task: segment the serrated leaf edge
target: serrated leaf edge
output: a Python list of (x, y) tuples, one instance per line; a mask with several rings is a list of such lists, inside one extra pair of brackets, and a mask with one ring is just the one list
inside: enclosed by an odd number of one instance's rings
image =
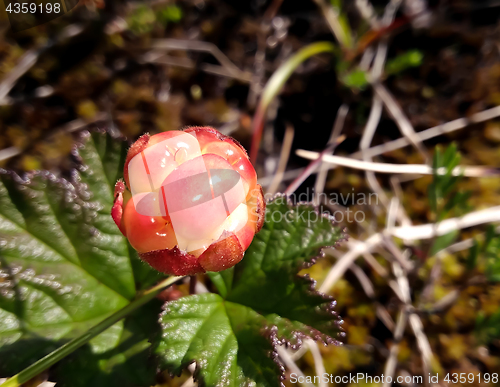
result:
[[(294, 337), (298, 341), (294, 343), (284, 338), (278, 339), (278, 345), (283, 345), (287, 348), (295, 350), (299, 349), (303, 343), (303, 339), (308, 338), (321, 343), (325, 346), (331, 344), (339, 346), (343, 345), (342, 342), (327, 335), (322, 333), (315, 328), (309, 327), (311, 332), (314, 332), (314, 335), (308, 335), (298, 331), (293, 331)], [(322, 311), (339, 318), (334, 322), (339, 330), (337, 337), (341, 338), (346, 336), (342, 327), (343, 321), (334, 309), (337, 303), (333, 297), (320, 292), (315, 289), (317, 281), (311, 278), (308, 274), (300, 276), (297, 272), (296, 277), (309, 283), (308, 290), (312, 295), (319, 295), (326, 301), (330, 301), (329, 305)], [(268, 199), (266, 203), (269, 204), (280, 198), (285, 198), (286, 204), (290, 207), (307, 206), (313, 209), (317, 215), (329, 220), (332, 225), (336, 224), (335, 218), (327, 213), (320, 213), (318, 206), (310, 202), (300, 201), (295, 204), (291, 201), (290, 196), (284, 193), (276, 193), (273, 197)], [(299, 270), (310, 268), (321, 258), (325, 257), (325, 250), (332, 248), (338, 248), (342, 242), (348, 241), (347, 227), (343, 227), (340, 238), (332, 245), (323, 246), (319, 251), (317, 255), (304, 260)], [(272, 325), (267, 329), (277, 329), (277, 325)], [(279, 336), (276, 331), (277, 337)]]
[[(321, 343), (326, 346), (330, 344), (341, 346), (342, 342), (309, 326), (311, 334), (309, 335), (299, 331), (293, 331), (294, 338), (298, 341), (293, 343), (283, 337), (279, 337), (278, 327), (274, 324), (269, 326), (264, 326), (261, 330), (261, 334), (269, 340), (273, 349), (269, 356), (277, 365), (280, 371), (279, 380), (281, 386), (284, 387), (285, 373), (285, 368), (279, 357), (277, 350), (277, 346), (282, 346), (296, 350), (302, 346), (304, 339), (308, 338)], [(327, 303), (329, 300), (328, 306), (322, 310), (334, 317), (339, 317), (333, 322), (339, 330), (337, 337), (345, 337), (345, 333), (342, 328), (343, 321), (334, 309), (337, 303), (332, 296), (319, 292), (315, 289), (316, 281), (307, 274), (303, 275), (295, 274), (298, 278), (308, 283), (308, 290), (311, 294), (321, 296)], [(318, 207), (312, 203), (303, 201), (293, 204), (288, 194), (278, 193), (266, 201), (267, 205), (279, 198), (285, 198), (286, 204), (290, 207), (297, 207), (301, 205), (307, 206), (312, 208), (318, 216), (328, 219), (332, 225), (336, 223), (334, 217), (328, 214), (319, 212)], [(326, 249), (339, 247), (341, 243), (348, 240), (347, 229), (344, 227), (341, 232), (341, 237), (332, 245), (324, 246), (320, 249), (318, 254), (303, 261), (300, 267), (299, 271), (310, 267), (316, 263), (318, 259), (324, 257)], [(194, 381), (199, 383), (200, 387), (205, 386), (204, 381), (200, 374), (201, 369), (197, 360), (193, 360), (183, 368), (185, 369), (195, 362), (196, 366), (193, 376)], [(168, 313), (167, 307), (170, 302), (166, 302), (162, 307), (162, 311), (159, 316), (159, 324), (163, 326), (162, 318)], [(171, 376), (176, 376), (173, 372), (168, 371)]]
[[(276, 349), (278, 345), (282, 345), (277, 335), (277, 327), (275, 326), (270, 327), (262, 326), (260, 333), (269, 340), (272, 348), (273, 348), (268, 355), (271, 360), (278, 366), (280, 373), (279, 371), (278, 379), (281, 387), (285, 387), (284, 380), (286, 379), (285, 374), (285, 367), (279, 358), (279, 355)], [(201, 369), (198, 361), (195, 359), (188, 363), (177, 373), (175, 373), (167, 369), (170, 377), (180, 376), (183, 370), (188, 368), (191, 364), (195, 364), (195, 369), (192, 374), (194, 382), (197, 382), (199, 387), (205, 387), (206, 383), (201, 375)], [(159, 319), (158, 321), (163, 331), (165, 324), (162, 320), (164, 316), (169, 312), (168, 307), (169, 304), (179, 300), (166, 301), (162, 306), (162, 311), (159, 315)], [(159, 362), (159, 371), (162, 372), (161, 362)], [(156, 354), (157, 358), (158, 354)]]

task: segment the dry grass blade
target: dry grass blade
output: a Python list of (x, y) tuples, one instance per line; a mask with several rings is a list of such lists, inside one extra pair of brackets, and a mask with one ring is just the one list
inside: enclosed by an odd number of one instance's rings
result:
[(375, 12), (373, 5), (367, 0), (355, 0), (355, 5), (358, 11), (362, 18), (368, 22), (372, 29), (378, 29), (380, 25)]
[(217, 46), (209, 42), (174, 39), (161, 39), (153, 42), (151, 48), (158, 50), (190, 50), (210, 53), (218, 60), (221, 65), (234, 75), (240, 77), (245, 77), (245, 74), (233, 63), (229, 59)]
[[(331, 132), (328, 144), (335, 143), (341, 132), (344, 125), (345, 119), (348, 113), (349, 109), (348, 105), (342, 104), (339, 109)], [(321, 167), (323, 163), (321, 163), (315, 185), (315, 191), (316, 195), (321, 194), (324, 190), (325, 185), (328, 173), (328, 169), (322, 169)], [(314, 204), (318, 205), (321, 203), (316, 203)], [(315, 196), (316, 201), (317, 196)]]
[(399, 312), (399, 314), (394, 333), (394, 341), (390, 349), (389, 356), (385, 364), (384, 371), (385, 378), (384, 387), (388, 387), (392, 384), (388, 380), (392, 380), (396, 370), (397, 362), (397, 356), (399, 352), (399, 345), (404, 333), (406, 326), (408, 318), (405, 308)]
[[(409, 318), (409, 322), (417, 341), (417, 345), (421, 354), (424, 371), (424, 375), (429, 373), (432, 356), (432, 350), (428, 339), (424, 332), (422, 323), (420, 317), (411, 310), (409, 310), (410, 315)], [(393, 262), (392, 267), (402, 294), (404, 298), (404, 302), (406, 306), (413, 309), (411, 302), (411, 295), (408, 278), (403, 270), (397, 262)]]
[(378, 83), (373, 86), (376, 93), (384, 103), (387, 109), (387, 110), (398, 126), (403, 136), (407, 137), (409, 141), (424, 157), (426, 161), (429, 159), (428, 153), (422, 143), (408, 119), (395, 99), (385, 87), (382, 84)]
[[(8, 73), (6, 77), (4, 77), (0, 83), (0, 105), (6, 105), (11, 102), (8, 93), (12, 90), (18, 79), (33, 67), (37, 61), (40, 55), (46, 48), (51, 46), (53, 42), (49, 41), (40, 47), (28, 50), (25, 52), (11, 72)], [(82, 27), (76, 24), (71, 24), (62, 30), (56, 40), (63, 40), (77, 35), (83, 31)]]
[[(500, 205), (483, 210), (470, 213), (460, 218), (454, 218), (445, 220), (436, 225), (435, 223), (422, 225), (405, 227), (397, 227), (385, 229), (383, 233), (377, 233), (372, 235), (365, 242), (353, 241), (348, 242), (350, 250), (342, 256), (330, 270), (325, 279), (319, 288), (320, 292), (326, 293), (345, 272), (358, 257), (384, 242), (388, 242), (387, 236), (390, 235), (401, 239), (416, 240), (427, 239), (446, 234), (457, 229), (462, 229), (486, 223), (496, 222), (500, 221)], [(392, 242), (389, 245), (393, 254), (395, 246)], [(400, 257), (401, 262), (406, 261), (406, 257), (403, 261)]]
[(291, 373), (295, 373), (297, 375), (297, 379), (305, 381), (304, 382), (305, 383), (300, 383), (304, 386), (309, 387), (315, 387), (315, 385), (310, 383), (308, 383), (304, 380), (306, 380), (305, 376), (301, 369), (300, 369), (292, 358), (291, 356), (285, 348), (281, 346), (276, 347), (279, 356), (285, 365), (291, 372)]
[(350, 250), (341, 257), (337, 262), (329, 271), (323, 282), (319, 288), (319, 291), (326, 294), (336, 282), (343, 276), (345, 272), (360, 255), (366, 252), (370, 252), (373, 248), (381, 243), (383, 239), (381, 234), (378, 233), (373, 235), (363, 242), (355, 242), (349, 241), (348, 243)]
[(0, 161), (6, 160), (12, 157), (16, 156), (22, 152), (23, 151), (19, 148), (14, 146), (0, 150)]
[(250, 158), (253, 163), (256, 162), (259, 145), (261, 140), (265, 117), (267, 109), (272, 100), (276, 97), (292, 73), (296, 70), (299, 65), (312, 56), (322, 53), (335, 51), (335, 46), (329, 42), (316, 42), (305, 47), (292, 56), (275, 71), (267, 83), (261, 97), (256, 111), (254, 116), (252, 128), (253, 134), (252, 142), (250, 152)]
[[(430, 166), (422, 164), (397, 164), (370, 162), (362, 161), (345, 157), (331, 155), (299, 149), (295, 152), (299, 156), (311, 160), (318, 160), (320, 157), (326, 163), (338, 166), (342, 166), (361, 170), (392, 174), (405, 174), (432, 175), (434, 172)], [(496, 168), (477, 166), (462, 166), (457, 168), (453, 171), (453, 175), (457, 176), (462, 175), (468, 177), (482, 177), (498, 175), (500, 171)], [(441, 168), (437, 170), (437, 174), (445, 174), (445, 169)]]
[(376, 308), (376, 313), (378, 317), (390, 331), (394, 331), (394, 322), (388, 311), (377, 301), (374, 287), (372, 283), (368, 277), (361, 268), (357, 265), (353, 263), (350, 268), (350, 269), (356, 276), (366, 294), (371, 300), (374, 304)]
[(344, 141), (345, 137), (346, 136), (342, 135), (337, 138), (334, 143), (329, 145), (320, 153), (318, 158), (314, 159), (306, 168), (288, 187), (285, 191), (286, 194), (290, 194), (294, 192), (314, 171), (322, 161), (322, 156), (326, 155), (329, 153), (333, 152), (337, 145)]
[[(109, 114), (104, 112), (96, 113), (92, 119), (83, 119), (79, 118), (72, 121), (66, 123), (54, 129), (51, 133), (51, 135), (60, 132), (64, 132), (71, 133), (83, 129), (87, 128), (90, 124), (109, 119)], [(11, 147), (0, 150), (0, 161), (6, 160), (10, 158), (14, 157), (22, 153), (22, 149), (15, 147)]]
[(285, 172), (289, 157), (293, 141), (294, 135), (294, 130), (291, 125), (287, 125), (278, 163), (278, 167), (275, 174), (273, 179), (266, 193), (272, 194), (276, 192), (279, 186), (283, 179), (284, 172)]
[(7, 96), (10, 91), (13, 87), (18, 79), (30, 69), (36, 62), (38, 58), (40, 51), (39, 49), (33, 49), (27, 51), (21, 58), (18, 63), (12, 71), (4, 78), (0, 84), (0, 105), (4, 105), (9, 103), (9, 99)]
[(351, 48), (352, 44), (352, 37), (348, 36), (344, 29), (343, 29), (338, 17), (338, 12), (328, 3), (324, 0), (313, 0), (317, 5), (320, 9), (333, 34), (339, 43), (341, 44), (343, 48)]
[(309, 349), (313, 358), (314, 362), (315, 370), (317, 376), (319, 376), (319, 380), (318, 387), (326, 387), (329, 385), (324, 382), (323, 376), (326, 372), (324, 365), (323, 357), (322, 357), (318, 346), (316, 342), (311, 339), (306, 339), (305, 344)]
[[(472, 124), (484, 122), (500, 116), (500, 106), (497, 106), (474, 114), (466, 118), (460, 118), (416, 133), (420, 141), (428, 140), (441, 135), (465, 128)], [(407, 137), (401, 137), (401, 138), (379, 145), (370, 148), (365, 151), (367, 155), (372, 157), (396, 150), (412, 144)], [(363, 152), (359, 151), (350, 155), (350, 157), (359, 159), (363, 156)]]
[[(171, 66), (188, 69), (196, 69), (197, 65), (194, 61), (188, 58), (170, 56), (166, 55), (162, 52), (156, 51), (150, 51), (141, 58), (144, 63), (155, 63), (168, 66)], [(244, 71), (235, 72), (234, 69), (229, 69), (223, 66), (214, 65), (206, 63), (199, 64), (201, 71), (211, 74), (228, 78), (236, 79), (245, 83), (250, 83), (252, 80), (252, 74)]]
[[(366, 162), (372, 162), (371, 157), (366, 152), (370, 145), (381, 117), (383, 105), (381, 99), (374, 95), (370, 112), (360, 143), (360, 149), (363, 154), (363, 160)], [(368, 183), (371, 189), (376, 192), (380, 200), (385, 207), (387, 207), (389, 202), (387, 196), (377, 180), (374, 173), (370, 171), (365, 171), (365, 175)]]
[(469, 213), (459, 218), (452, 218), (444, 220), (437, 224), (433, 223), (421, 225), (405, 227), (397, 227), (386, 229), (385, 232), (390, 235), (403, 239), (416, 240), (428, 239), (443, 235), (455, 230), (458, 230), (482, 224), (498, 222), (500, 221), (500, 206), (496, 206), (485, 209)]

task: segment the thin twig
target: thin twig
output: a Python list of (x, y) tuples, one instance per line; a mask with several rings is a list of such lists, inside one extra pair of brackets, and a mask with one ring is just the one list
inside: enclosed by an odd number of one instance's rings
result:
[[(361, 254), (364, 258), (366, 263), (379, 275), (386, 280), (389, 286), (400, 301), (402, 303), (404, 303), (404, 299), (399, 287), (395, 280), (390, 277), (389, 273), (383, 266), (379, 264), (375, 257), (369, 252), (365, 252)], [(341, 259), (343, 253), (338, 250), (334, 249), (327, 249), (326, 253), (335, 257), (338, 259)], [(351, 236), (348, 241), (355, 241)], [(353, 263), (350, 268), (351, 269), (355, 264)], [(358, 243), (363, 243), (362, 241)]]
[[(373, 255), (373, 254), (369, 252), (364, 252), (366, 253), (362, 254), (365, 260), (372, 268), (379, 275), (383, 278), (384, 278), (388, 279), (389, 275), (388, 271), (379, 263)], [(349, 239), (352, 240), (352, 238)]]
[(263, 17), (263, 21), (268, 23), (272, 21), (272, 20), (276, 15), (283, 2), (283, 0), (273, 0), (269, 6), (266, 10)]

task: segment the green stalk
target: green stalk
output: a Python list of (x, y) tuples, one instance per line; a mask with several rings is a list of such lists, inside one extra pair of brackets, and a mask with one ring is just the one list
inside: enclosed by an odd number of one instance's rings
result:
[(141, 293), (139, 297), (121, 309), (91, 328), (80, 336), (75, 338), (39, 360), (12, 377), (2, 384), (1, 387), (17, 387), (28, 381), (50, 367), (88, 342), (93, 338), (151, 300), (164, 289), (183, 278), (181, 275), (176, 277), (170, 277), (164, 280), (157, 285)]
[(264, 89), (256, 111), (254, 116), (253, 125), (253, 135), (250, 154), (251, 161), (255, 164), (259, 146), (261, 140), (264, 123), (265, 115), (268, 107), (271, 102), (281, 90), (288, 79), (298, 66), (310, 57), (320, 53), (331, 52), (335, 52), (336, 46), (330, 42), (317, 42), (309, 45), (303, 48), (283, 63), (273, 74), (267, 83)]

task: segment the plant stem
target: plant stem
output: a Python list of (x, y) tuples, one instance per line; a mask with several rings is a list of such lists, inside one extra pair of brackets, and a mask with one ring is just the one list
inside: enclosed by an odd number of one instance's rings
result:
[(12, 377), (0, 385), (3, 387), (17, 387), (33, 378), (70, 354), (96, 336), (151, 300), (164, 289), (183, 278), (179, 277), (170, 277), (164, 280), (155, 286), (143, 292), (132, 302), (91, 328), (80, 336), (75, 338), (39, 360)]
[(320, 53), (329, 52), (335, 52), (336, 46), (330, 42), (317, 42), (309, 45), (303, 48), (287, 60), (276, 70), (268, 81), (264, 89), (253, 119), (253, 135), (250, 153), (250, 158), (253, 163), (256, 162), (258, 150), (262, 135), (266, 110), (271, 102), (281, 90), (285, 83), (298, 66), (310, 57)]

